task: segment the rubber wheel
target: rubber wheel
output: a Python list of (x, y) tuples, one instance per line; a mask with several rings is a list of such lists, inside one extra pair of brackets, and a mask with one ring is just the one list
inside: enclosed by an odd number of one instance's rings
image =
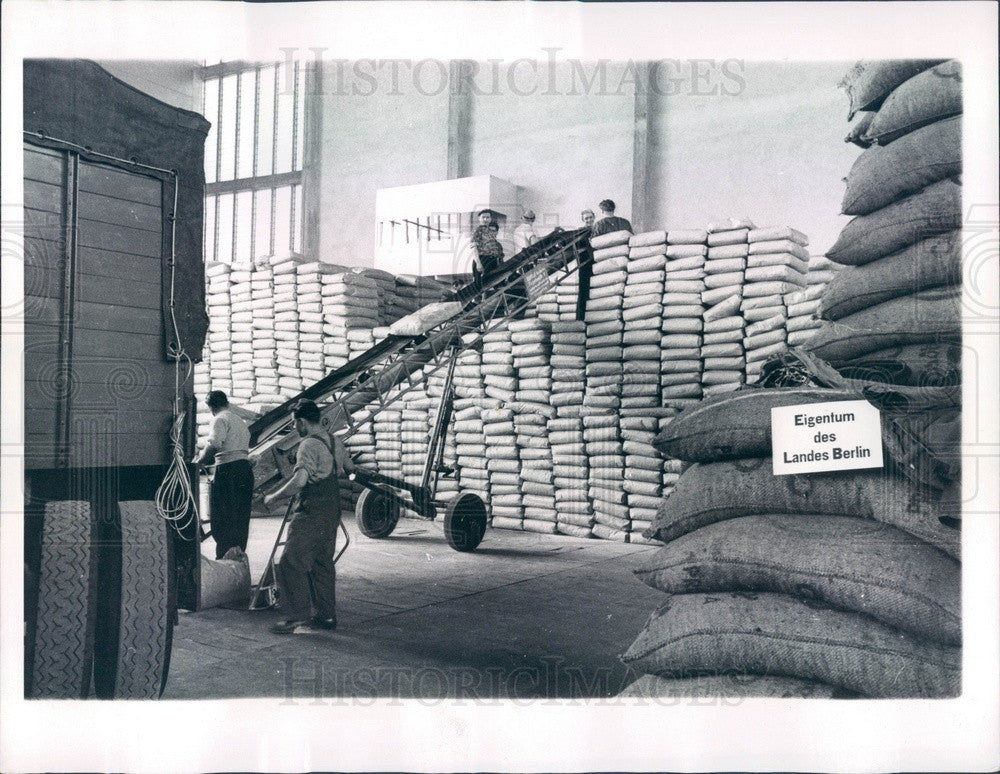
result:
[(100, 609), (95, 660), (95, 690), (99, 698), (154, 699), (161, 695), (166, 684), (172, 643), (175, 587), (170, 527), (157, 511), (153, 501), (119, 501), (120, 537), (102, 559), (102, 593), (108, 596)]
[(380, 493), (369, 489), (364, 489), (358, 498), (355, 509), (356, 519), (360, 530), (367, 538), (380, 539), (388, 537), (394, 530), (400, 517), (401, 508), (399, 503), (391, 500)]
[(51, 501), (44, 504), (40, 534), (40, 550), (37, 573), (31, 573), (37, 585), (26, 614), (34, 619), (28, 629), (26, 660), (30, 665), (25, 684), (26, 695), (35, 698), (53, 699), (86, 698), (90, 693), (96, 615), (97, 555), (93, 543), (96, 530), (92, 508), (87, 501)]
[(483, 500), (477, 495), (468, 492), (459, 495), (448, 504), (444, 520), (444, 534), (449, 545), (458, 552), (471, 552), (479, 545), (485, 534), (487, 523), (487, 511)]

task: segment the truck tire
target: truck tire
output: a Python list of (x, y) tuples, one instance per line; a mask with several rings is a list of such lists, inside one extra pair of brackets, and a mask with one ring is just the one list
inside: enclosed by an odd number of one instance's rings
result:
[(92, 508), (87, 501), (46, 501), (42, 515), (40, 555), (36, 577), (38, 603), (29, 605), (25, 612), (29, 619), (26, 661), (31, 664), (25, 676), (25, 693), (32, 698), (55, 699), (86, 698), (90, 693), (95, 634), (97, 557), (92, 545), (96, 527)]
[(120, 528), (120, 537), (106, 545), (102, 558), (102, 601), (98, 618), (95, 663), (95, 690), (99, 698), (155, 699), (162, 695), (168, 675), (173, 630), (175, 584), (170, 527), (160, 515), (152, 501), (123, 501), (118, 503), (116, 526)]

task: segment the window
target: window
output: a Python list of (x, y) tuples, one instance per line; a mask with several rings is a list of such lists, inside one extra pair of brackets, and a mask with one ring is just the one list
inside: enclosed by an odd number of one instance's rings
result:
[(302, 171), (304, 138), (304, 106), (306, 67), (297, 62), (262, 64), (230, 62), (204, 67), (204, 115), (212, 124), (206, 140), (205, 260), (229, 263), (250, 261), (262, 256), (301, 250), (303, 216)]

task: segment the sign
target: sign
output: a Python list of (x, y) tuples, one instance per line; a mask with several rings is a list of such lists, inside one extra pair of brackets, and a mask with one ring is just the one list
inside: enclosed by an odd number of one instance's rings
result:
[(524, 282), (528, 295), (529, 301), (533, 302), (550, 290), (552, 286), (547, 272), (542, 268), (536, 267), (524, 273)]
[(865, 400), (814, 403), (771, 408), (773, 474), (778, 475), (872, 468), (881, 468), (883, 464), (880, 412)]

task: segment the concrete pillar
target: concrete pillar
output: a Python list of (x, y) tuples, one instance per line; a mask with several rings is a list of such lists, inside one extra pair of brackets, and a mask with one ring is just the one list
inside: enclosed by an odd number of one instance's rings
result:
[(647, 223), (649, 160), (649, 122), (651, 79), (654, 75), (652, 63), (646, 62), (643, 67), (643, 72), (637, 80), (635, 87), (633, 126), (633, 148), (631, 222), (637, 234), (647, 229)]
[(471, 174), (471, 128), (473, 104), (473, 95), (469, 82), (477, 67), (476, 63), (470, 60), (450, 60), (449, 67), (448, 138), (447, 143), (447, 179), (466, 177)]

